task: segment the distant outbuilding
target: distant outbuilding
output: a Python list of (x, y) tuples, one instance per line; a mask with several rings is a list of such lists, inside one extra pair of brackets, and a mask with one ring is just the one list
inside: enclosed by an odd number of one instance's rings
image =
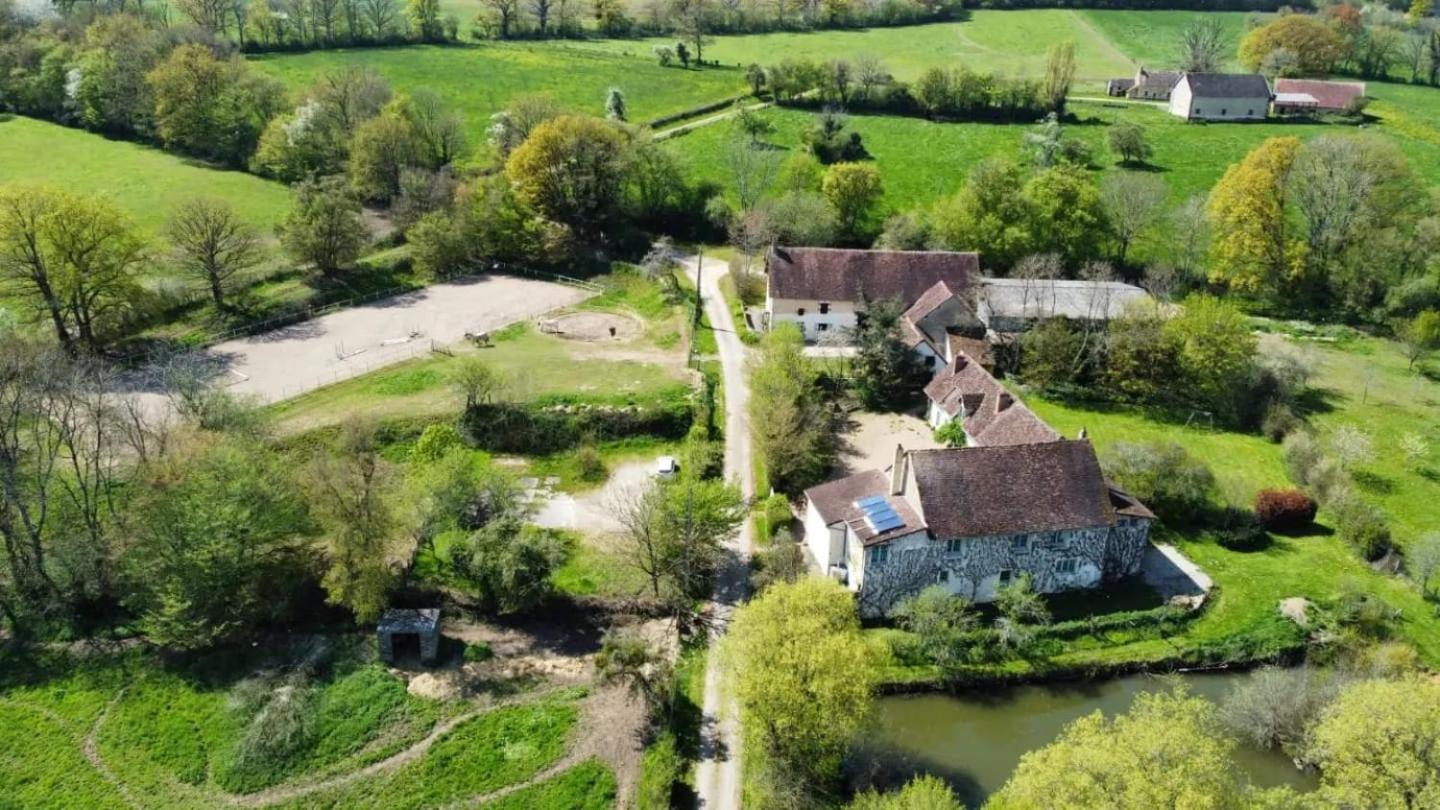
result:
[[(1354, 82), (1302, 79), (1276, 78), (1275, 83), (1275, 110), (1277, 114), (1305, 113), (1315, 111), (1329, 113), (1355, 113), (1363, 106), (1366, 94), (1366, 85), (1362, 82)], [(1308, 96), (1309, 104), (1295, 104), (1290, 100)]]
[(418, 641), (420, 659), (424, 663), (432, 663), (438, 659), (440, 611), (437, 607), (417, 609), (388, 609), (382, 616), (377, 627), (377, 638), (380, 658), (387, 663), (395, 663), (395, 640), (397, 636), (404, 637), (414, 636)]

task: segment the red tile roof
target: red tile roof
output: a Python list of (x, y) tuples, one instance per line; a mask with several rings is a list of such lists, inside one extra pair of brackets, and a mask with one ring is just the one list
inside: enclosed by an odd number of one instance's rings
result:
[(1343, 82), (1316, 80), (1277, 78), (1275, 82), (1275, 92), (1307, 94), (1315, 98), (1320, 109), (1344, 111), (1353, 99), (1364, 96), (1366, 91), (1366, 84), (1357, 82)]

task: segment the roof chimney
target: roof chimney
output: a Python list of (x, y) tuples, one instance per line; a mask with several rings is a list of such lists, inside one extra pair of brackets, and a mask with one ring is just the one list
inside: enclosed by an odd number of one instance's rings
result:
[(901, 444), (897, 444), (891, 469), (891, 480), (890, 495), (897, 496), (904, 495), (906, 479), (908, 475), (908, 455)]
[(1079, 430), (1078, 437), (1079, 440), (1084, 440), (1088, 439), (1088, 433), (1087, 428), (1083, 427)]

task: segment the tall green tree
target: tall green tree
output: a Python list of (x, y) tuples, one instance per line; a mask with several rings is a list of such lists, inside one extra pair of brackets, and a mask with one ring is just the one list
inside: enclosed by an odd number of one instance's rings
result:
[(843, 235), (848, 239), (860, 242), (872, 235), (877, 226), (877, 210), (884, 193), (883, 180), (878, 169), (869, 164), (841, 162), (831, 165), (826, 171), (822, 184), (822, 192), (836, 213), (837, 220)]
[(903, 311), (901, 303), (894, 298), (867, 303), (865, 321), (855, 328), (854, 340), (856, 355), (853, 366), (856, 389), (866, 406), (873, 409), (896, 409), (913, 402), (919, 390), (927, 380), (926, 370), (915, 351), (901, 339), (900, 322)]
[(137, 524), (127, 559), (131, 592), (129, 603), (140, 617), (140, 626), (150, 640), (162, 646), (185, 650), (202, 649), (246, 634), (265, 621), (282, 618), (298, 580), (310, 561), (303, 534), (307, 526), (305, 505), (281, 461), (259, 446), (240, 439), (217, 439), (203, 435), (148, 468), (131, 512)]
[(331, 176), (302, 182), (295, 187), (295, 202), (281, 226), (281, 241), (291, 256), (300, 261), (311, 262), (324, 274), (330, 275), (352, 264), (358, 258), (367, 238), (367, 233), (361, 216), (362, 207), (341, 176)]
[(831, 420), (820, 391), (815, 367), (803, 356), (803, 338), (796, 327), (786, 324), (778, 326), (768, 333), (754, 359), (751, 371), (751, 398), (748, 406), (754, 441), (773, 487), (782, 492), (794, 494), (820, 481), (834, 460), (835, 450)]
[(972, 169), (960, 191), (954, 196), (937, 204), (931, 215), (932, 234), (937, 247), (953, 250), (984, 250), (989, 266), (1008, 268), (1022, 257), (1034, 251), (1035, 239), (1032, 229), (1034, 219), (1032, 202), (1022, 191), (1024, 179), (1019, 167), (1012, 162), (997, 158), (988, 158)]
[(388, 603), (388, 597), (413, 549), (412, 536), (401, 523), (401, 513), (396, 504), (398, 478), (390, 463), (381, 457), (375, 425), (362, 421), (349, 421), (341, 427), (341, 435), (332, 447), (319, 451), (313, 459), (306, 477), (310, 486), (310, 504), (325, 534), (327, 567), (321, 581), (330, 602), (348, 608), (362, 624), (377, 620)]
[(242, 167), (254, 152), (260, 136), (270, 119), (279, 113), (284, 103), (284, 89), (274, 80), (257, 74), (238, 56), (227, 59), (218, 59), (209, 47), (201, 44), (185, 44), (176, 48), (146, 76), (154, 98), (156, 132), (167, 147)]
[(510, 156), (505, 171), (520, 199), (552, 220), (569, 226), (582, 233), (592, 233), (608, 222), (616, 211), (624, 185), (629, 144), (627, 136), (616, 126), (597, 118), (565, 115), (540, 123)]
[(1234, 774), (1233, 743), (1225, 734), (1213, 703), (1178, 691), (1140, 694), (1128, 712), (1108, 719), (1098, 711), (1070, 724), (1052, 744), (1026, 754), (1004, 787), (986, 805), (993, 810), (1040, 810), (1053, 807), (1170, 808), (1201, 808), (1227, 810), (1243, 806), (1240, 785)]
[(1361, 806), (1410, 810), (1440, 806), (1440, 749), (1434, 742), (1440, 735), (1440, 686), (1427, 679), (1414, 677), (1401, 680), (1376, 680), (1360, 682), (1346, 689), (1327, 709), (1311, 735), (1310, 759), (1320, 766), (1324, 796), (1340, 806)]
[(1247, 293), (1276, 296), (1304, 270), (1306, 246), (1293, 232), (1288, 213), (1289, 177), (1300, 149), (1300, 140), (1292, 137), (1268, 139), (1227, 170), (1211, 192), (1208, 208), (1208, 216), (1212, 229), (1210, 281)]
[(771, 805), (785, 806), (787, 798), (825, 793), (835, 788), (842, 759), (865, 722), (878, 676), (877, 660), (862, 636), (854, 597), (835, 581), (814, 576), (791, 583), (777, 583), (736, 612), (724, 649), (736, 672), (735, 691), (740, 708), (747, 743), (762, 753), (764, 790)]

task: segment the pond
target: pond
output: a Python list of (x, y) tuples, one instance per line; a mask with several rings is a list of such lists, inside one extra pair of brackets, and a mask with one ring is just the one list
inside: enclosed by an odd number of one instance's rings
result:
[[(1068, 723), (1097, 709), (1109, 717), (1127, 710), (1139, 692), (1166, 690), (1169, 678), (1180, 678), (1193, 693), (1218, 702), (1249, 673), (1226, 672), (1163, 676), (1137, 675), (1097, 682), (1048, 684), (968, 691), (960, 695), (938, 694), (887, 696), (877, 701), (877, 726), (862, 760), (881, 785), (897, 786), (916, 773), (929, 772), (948, 780), (968, 806), (977, 807), (1004, 784), (1024, 753), (1050, 743)], [(1315, 776), (1298, 771), (1285, 755), (1272, 751), (1243, 746), (1235, 753), (1240, 772), (1259, 787), (1289, 785), (1303, 791), (1316, 788)]]

